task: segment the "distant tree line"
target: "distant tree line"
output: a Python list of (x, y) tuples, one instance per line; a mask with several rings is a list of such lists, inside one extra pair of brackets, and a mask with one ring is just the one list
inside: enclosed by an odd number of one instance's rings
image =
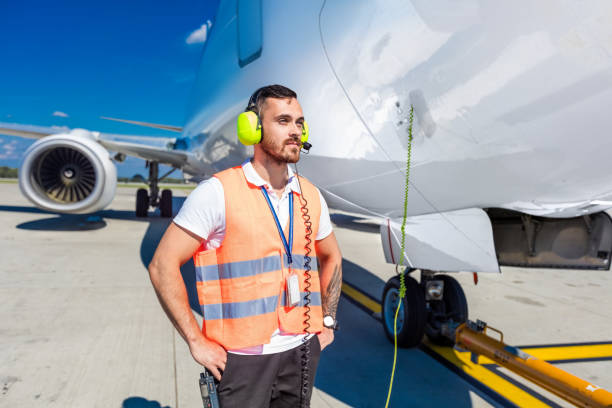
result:
[(16, 168), (12, 168), (5, 166), (1, 166), (0, 169), (0, 178), (18, 178), (18, 169)]

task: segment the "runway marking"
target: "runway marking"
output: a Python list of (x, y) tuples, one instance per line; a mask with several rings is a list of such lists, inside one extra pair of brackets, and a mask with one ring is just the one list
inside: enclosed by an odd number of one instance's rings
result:
[(497, 375), (486, 367), (471, 361), (471, 352), (461, 352), (449, 347), (443, 347), (434, 345), (430, 343), (426, 343), (423, 345), (433, 351), (460, 369), (464, 373), (485, 385), (496, 392), (509, 401), (521, 407), (542, 407), (546, 408), (550, 406), (524, 390)]
[[(424, 341), (420, 349), (425, 352), (471, 383), (494, 399), (507, 405), (515, 404), (519, 406), (540, 407), (559, 406), (531, 389), (519, 383), (504, 375), (497, 369), (498, 365), (494, 361), (482, 356), (473, 357), (470, 351), (459, 351), (449, 347), (442, 347)], [(539, 359), (553, 363), (568, 362), (578, 362), (612, 360), (612, 342), (527, 346), (518, 347), (525, 352)], [(343, 282), (342, 293), (352, 302), (374, 317), (378, 319), (376, 315), (381, 312), (381, 303), (349, 283)]]
[(359, 303), (360, 305), (364, 306), (373, 313), (380, 313), (382, 309), (380, 303), (376, 301), (369, 296), (343, 281), (342, 291), (345, 295)]

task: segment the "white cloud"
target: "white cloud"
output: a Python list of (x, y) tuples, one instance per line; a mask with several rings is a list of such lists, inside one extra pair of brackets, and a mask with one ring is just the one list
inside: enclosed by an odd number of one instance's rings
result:
[(18, 158), (18, 155), (16, 154), (17, 140), (13, 140), (3, 145), (0, 151), (0, 159), (13, 159)]
[(190, 33), (186, 40), (186, 44), (204, 43), (207, 38), (207, 33), (211, 26), (212, 26), (212, 22), (208, 19), (201, 27), (197, 29)]
[(59, 111), (54, 111), (56, 112), (53, 112), (52, 116), (63, 117), (65, 118), (69, 116), (69, 115), (63, 112)]

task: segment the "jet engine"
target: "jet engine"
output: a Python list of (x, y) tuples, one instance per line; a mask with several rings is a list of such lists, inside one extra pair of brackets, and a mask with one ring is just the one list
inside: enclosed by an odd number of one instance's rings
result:
[(47, 136), (37, 141), (29, 147), (25, 153), (19, 169), (19, 185), (22, 192), (33, 204), (42, 209), (55, 212), (80, 214), (98, 211), (108, 205), (114, 197), (117, 183), (117, 171), (108, 151), (96, 141), (94, 133), (81, 129), (74, 129), (70, 133)]

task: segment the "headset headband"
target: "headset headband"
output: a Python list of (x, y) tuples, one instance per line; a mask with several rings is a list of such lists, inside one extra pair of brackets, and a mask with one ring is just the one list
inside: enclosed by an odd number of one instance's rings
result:
[(244, 112), (251, 111), (255, 112), (259, 117), (259, 113), (257, 108), (257, 104), (259, 97), (260, 94), (263, 88), (259, 88), (252, 94), (250, 98), (247, 106)]

